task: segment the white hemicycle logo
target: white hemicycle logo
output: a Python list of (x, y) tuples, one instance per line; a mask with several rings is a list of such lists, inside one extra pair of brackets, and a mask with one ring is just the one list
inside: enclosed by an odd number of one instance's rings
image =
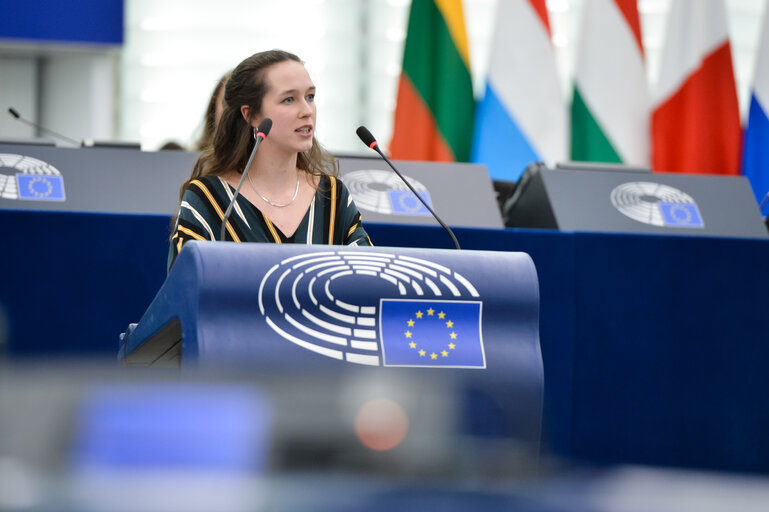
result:
[[(390, 171), (369, 169), (353, 171), (345, 174), (343, 180), (358, 207), (364, 210), (387, 215), (397, 214), (406, 215), (430, 215), (429, 211), (425, 208), (397, 175)], [(415, 190), (431, 205), (428, 188), (416, 179), (404, 175), (404, 177)]]
[(619, 212), (628, 217), (639, 222), (655, 226), (668, 227), (704, 228), (704, 223), (698, 207), (694, 199), (685, 192), (667, 185), (651, 182), (628, 182), (615, 187), (610, 194), (611, 203)]
[[(474, 299), (479, 316), (480, 304), (478, 291), (465, 277), (442, 265), (423, 259), (379, 252), (324, 251), (287, 258), (270, 268), (260, 283), (258, 297), (259, 310), (272, 330), (283, 338), (306, 349), (331, 358), (364, 365), (381, 365), (381, 323), (391, 321), (382, 317), (380, 308), (383, 301), (433, 301), (439, 304), (446, 304), (447, 312), (455, 304), (463, 304)], [(356, 303), (355, 297), (371, 297), (370, 303)], [(475, 331), (480, 331), (480, 320), (476, 319)], [(366, 293), (348, 293), (365, 288)], [(479, 333), (477, 344), (482, 344)]]

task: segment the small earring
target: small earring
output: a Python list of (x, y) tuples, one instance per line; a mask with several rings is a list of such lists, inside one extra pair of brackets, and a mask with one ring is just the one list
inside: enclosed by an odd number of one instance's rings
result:
[(253, 139), (256, 140), (256, 136), (255, 127), (252, 127), (252, 131)]

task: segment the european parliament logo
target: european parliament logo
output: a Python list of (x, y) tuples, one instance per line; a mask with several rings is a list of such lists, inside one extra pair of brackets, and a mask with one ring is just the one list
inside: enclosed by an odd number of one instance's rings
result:
[(313, 252), (287, 258), (269, 269), (261, 280), (258, 295), (259, 310), (269, 328), (281, 338), (311, 352), (340, 361), (373, 366), (404, 366), (482, 369), (486, 367), (482, 336), (482, 301), (479, 293), (467, 278), (450, 268), (425, 259), (387, 252), (338, 250)]
[(384, 366), (413, 366), (485, 368), (485, 360), (481, 330), (481, 302), (397, 300), (398, 299), (382, 299), (380, 310), (380, 336), (383, 354)]
[[(392, 209), (392, 213), (397, 214), (420, 215), (431, 215), (429, 211), (411, 190), (389, 190), (388, 193)], [(426, 203), (432, 207), (430, 195), (428, 191), (421, 191), (419, 194)]]
[[(414, 193), (403, 182), (396, 174), (390, 171), (370, 169), (352, 171), (344, 174), (343, 179), (356, 204), (359, 209), (386, 215), (431, 215), (429, 211)], [(404, 178), (424, 201), (432, 207), (431, 197), (425, 185), (413, 178), (404, 174)]]
[(29, 156), (9, 153), (0, 153), (0, 199), (17, 200), (66, 201), (63, 178), (59, 170), (51, 164)]
[(63, 182), (62, 176), (41, 175), (17, 174), (18, 194), (19, 199), (65, 201)]
[(622, 214), (636, 221), (654, 226), (680, 228), (704, 228), (705, 224), (695, 201), (690, 195), (678, 189), (664, 184), (653, 182), (627, 182), (619, 185), (612, 190), (610, 197), (612, 205)]
[(666, 226), (675, 227), (691, 227), (702, 228), (704, 225), (697, 205), (693, 203), (668, 203), (660, 202), (658, 205)]

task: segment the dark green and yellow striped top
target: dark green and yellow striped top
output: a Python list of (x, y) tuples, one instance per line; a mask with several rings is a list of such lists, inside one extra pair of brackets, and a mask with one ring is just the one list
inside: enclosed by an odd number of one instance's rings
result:
[[(361, 223), (361, 216), (348, 190), (341, 181), (332, 176), (323, 176), (320, 181), (317, 192), (307, 212), (293, 235), (288, 238), (244, 196), (239, 195), (226, 225), (225, 240), (241, 242), (291, 243), (341, 245), (372, 245)], [(217, 176), (206, 176), (190, 182), (184, 191), (177, 220), (171, 236), (168, 263), (169, 270), (185, 242), (191, 240), (219, 240), (223, 216), (236, 189)]]

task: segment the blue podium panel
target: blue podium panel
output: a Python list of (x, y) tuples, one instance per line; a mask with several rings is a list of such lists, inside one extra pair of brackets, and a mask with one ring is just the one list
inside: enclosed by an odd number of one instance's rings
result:
[(480, 430), (539, 442), (543, 393), (543, 369), (539, 341), (539, 291), (536, 270), (530, 257), (525, 253), (382, 248), (368, 248), (213, 242), (190, 243), (185, 246), (160, 291), (136, 327), (122, 339), (119, 358), (127, 365), (181, 365), (186, 368), (244, 365), (256, 369), (336, 373), (376, 366), (390, 378), (430, 378), (437, 372), (451, 372), (449, 387), (458, 391), (491, 399), (502, 423)]

